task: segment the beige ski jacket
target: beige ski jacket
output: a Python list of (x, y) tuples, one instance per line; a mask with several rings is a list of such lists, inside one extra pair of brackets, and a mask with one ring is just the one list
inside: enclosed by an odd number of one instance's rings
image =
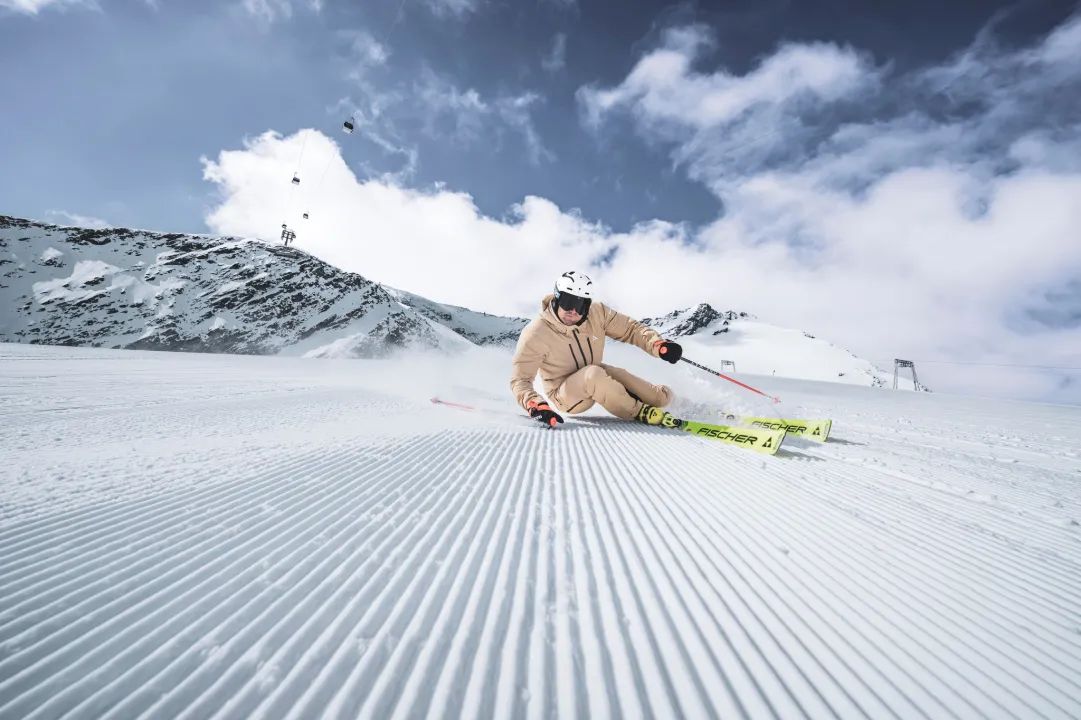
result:
[(545, 393), (550, 395), (570, 376), (587, 365), (598, 365), (602, 362), (606, 337), (636, 346), (659, 359), (658, 344), (663, 339), (655, 330), (597, 301), (592, 302), (586, 318), (580, 325), (569, 326), (560, 321), (552, 306), (554, 294), (547, 294), (542, 301), (540, 314), (521, 331), (513, 359), (510, 387), (519, 405), (527, 411), (530, 400), (545, 401), (534, 389), (534, 380), (539, 369)]

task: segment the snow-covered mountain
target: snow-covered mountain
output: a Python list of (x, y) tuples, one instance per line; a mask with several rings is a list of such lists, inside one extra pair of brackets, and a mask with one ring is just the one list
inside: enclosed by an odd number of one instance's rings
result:
[[(301, 250), (253, 239), (162, 233), (117, 228), (86, 229), (0, 216), (0, 341), (113, 348), (357, 358), (380, 357), (397, 348), (436, 348), (451, 351), (477, 346), (512, 348), (528, 318), (504, 317), (439, 303), (406, 291), (382, 286), (356, 274), (338, 269)], [(698, 361), (738, 372), (881, 386), (892, 382), (892, 375), (850, 353), (800, 331), (764, 323), (744, 312), (719, 312), (706, 304), (644, 321), (686, 344)]]
[[(642, 320), (669, 338), (679, 338), (688, 349), (717, 363), (717, 370), (815, 380), (881, 387), (892, 387), (893, 376), (870, 362), (803, 331), (785, 328), (759, 321), (753, 314), (731, 311), (719, 312), (706, 303), (695, 308), (674, 312), (664, 316)], [(900, 377), (897, 385), (911, 391), (914, 386), (911, 378)]]
[(529, 319), (501, 316), (475, 311), (462, 307), (434, 302), (415, 294), (383, 286), (392, 297), (424, 317), (451, 330), (478, 345), (497, 345), (505, 347), (513, 347), (521, 331), (527, 323)]
[(354, 273), (344, 272), (298, 249), (247, 239), (111, 229), (67, 228), (0, 215), (0, 341), (136, 349), (375, 358), (396, 347), (446, 348), (512, 343), (526, 320), (497, 317), (437, 303), (378, 285)]

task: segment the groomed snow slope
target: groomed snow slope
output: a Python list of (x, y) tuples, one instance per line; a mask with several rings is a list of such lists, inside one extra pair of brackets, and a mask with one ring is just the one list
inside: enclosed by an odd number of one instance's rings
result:
[[(834, 417), (833, 438), (824, 445), (789, 440), (775, 458), (698, 438), (609, 420), (597, 413), (550, 432), (518, 416), (505, 388), (506, 355), (484, 350), (459, 359), (340, 361), (0, 345), (0, 718), (621, 717), (1070, 718), (1081, 712), (1081, 409), (741, 376), (782, 397), (788, 414)], [(472, 413), (427, 402), (431, 394), (501, 406), (512, 414)], [(723, 400), (728, 391), (695, 377), (701, 402)]]

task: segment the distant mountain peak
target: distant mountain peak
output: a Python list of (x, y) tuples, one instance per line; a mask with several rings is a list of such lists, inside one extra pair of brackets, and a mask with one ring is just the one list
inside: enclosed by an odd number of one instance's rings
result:
[(746, 312), (728, 311), (718, 312), (709, 303), (701, 303), (695, 307), (677, 311), (655, 318), (646, 318), (642, 321), (669, 337), (674, 338), (683, 337), (709, 331), (716, 335), (727, 332), (731, 322), (740, 319), (757, 319)]

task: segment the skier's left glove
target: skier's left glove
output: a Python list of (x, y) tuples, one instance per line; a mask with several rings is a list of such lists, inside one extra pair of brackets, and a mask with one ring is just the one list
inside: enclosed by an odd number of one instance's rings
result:
[(557, 423), (564, 423), (563, 418), (553, 411), (547, 402), (538, 402), (534, 400), (529, 402), (529, 416), (542, 422), (550, 428), (554, 428)]
[(677, 343), (666, 341), (659, 341), (655, 344), (659, 345), (658, 354), (661, 359), (673, 364), (677, 363), (682, 358), (682, 347)]

